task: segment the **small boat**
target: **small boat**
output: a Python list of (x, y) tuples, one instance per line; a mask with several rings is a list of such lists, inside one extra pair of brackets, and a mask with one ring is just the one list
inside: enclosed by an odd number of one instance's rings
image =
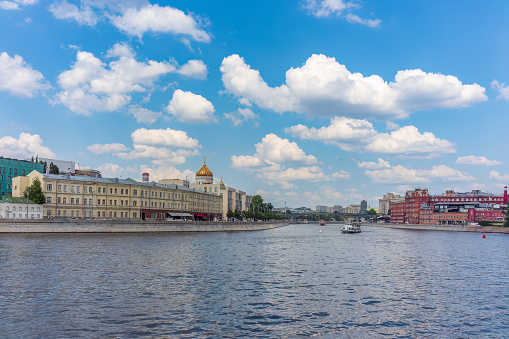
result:
[(342, 229), (342, 233), (359, 233), (361, 232), (360, 223), (356, 222), (353, 223), (349, 222), (345, 224)]
[(321, 219), (318, 223), (319, 226), (325, 226), (326, 225), (326, 221), (322, 220)]

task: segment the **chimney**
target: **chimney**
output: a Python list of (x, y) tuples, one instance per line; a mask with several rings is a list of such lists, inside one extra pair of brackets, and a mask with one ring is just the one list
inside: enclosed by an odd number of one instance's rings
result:
[(507, 186), (505, 186), (504, 189), (504, 197), (503, 204), (507, 204), (508, 200), (507, 190)]
[(142, 174), (142, 181), (145, 182), (149, 182), (149, 173), (146, 173), (146, 172)]

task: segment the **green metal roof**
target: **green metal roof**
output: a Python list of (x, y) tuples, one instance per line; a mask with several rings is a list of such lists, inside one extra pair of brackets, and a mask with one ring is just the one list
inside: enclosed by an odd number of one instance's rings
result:
[[(27, 199), (26, 198), (18, 197), (3, 197), (0, 201), (0, 203), (4, 203), (2, 202), (9, 203), (27, 203)], [(36, 203), (31, 200), (28, 200), (28, 203), (30, 204), (34, 204)]]

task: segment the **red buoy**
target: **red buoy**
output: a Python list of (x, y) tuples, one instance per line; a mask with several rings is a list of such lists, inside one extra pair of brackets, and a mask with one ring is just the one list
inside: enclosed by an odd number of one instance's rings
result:
[(485, 234), (483, 234), (483, 238), (486, 238)]

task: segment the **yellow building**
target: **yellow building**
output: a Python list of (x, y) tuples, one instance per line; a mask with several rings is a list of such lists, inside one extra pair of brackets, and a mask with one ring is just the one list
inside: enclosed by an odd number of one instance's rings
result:
[(46, 199), (44, 206), (44, 217), (87, 218), (146, 219), (192, 219), (197, 218), (208, 220), (216, 220), (221, 218), (222, 212), (222, 198), (214, 194), (183, 186), (171, 185), (163, 185), (153, 182), (139, 182), (132, 179), (102, 178), (83, 176), (44, 174), (34, 171), (27, 176), (13, 178), (13, 196), (21, 196), (26, 188), (37, 176), (40, 180)]
[(240, 212), (249, 210), (251, 203), (251, 197), (244, 192), (225, 185), (222, 180), (216, 184), (213, 183), (213, 172), (206, 166), (204, 157), (204, 165), (196, 172), (195, 183), (188, 183), (189, 187), (206, 193), (212, 193), (221, 197), (222, 203), (222, 218), (227, 221), (227, 214), (228, 210), (234, 211), (236, 210)]

